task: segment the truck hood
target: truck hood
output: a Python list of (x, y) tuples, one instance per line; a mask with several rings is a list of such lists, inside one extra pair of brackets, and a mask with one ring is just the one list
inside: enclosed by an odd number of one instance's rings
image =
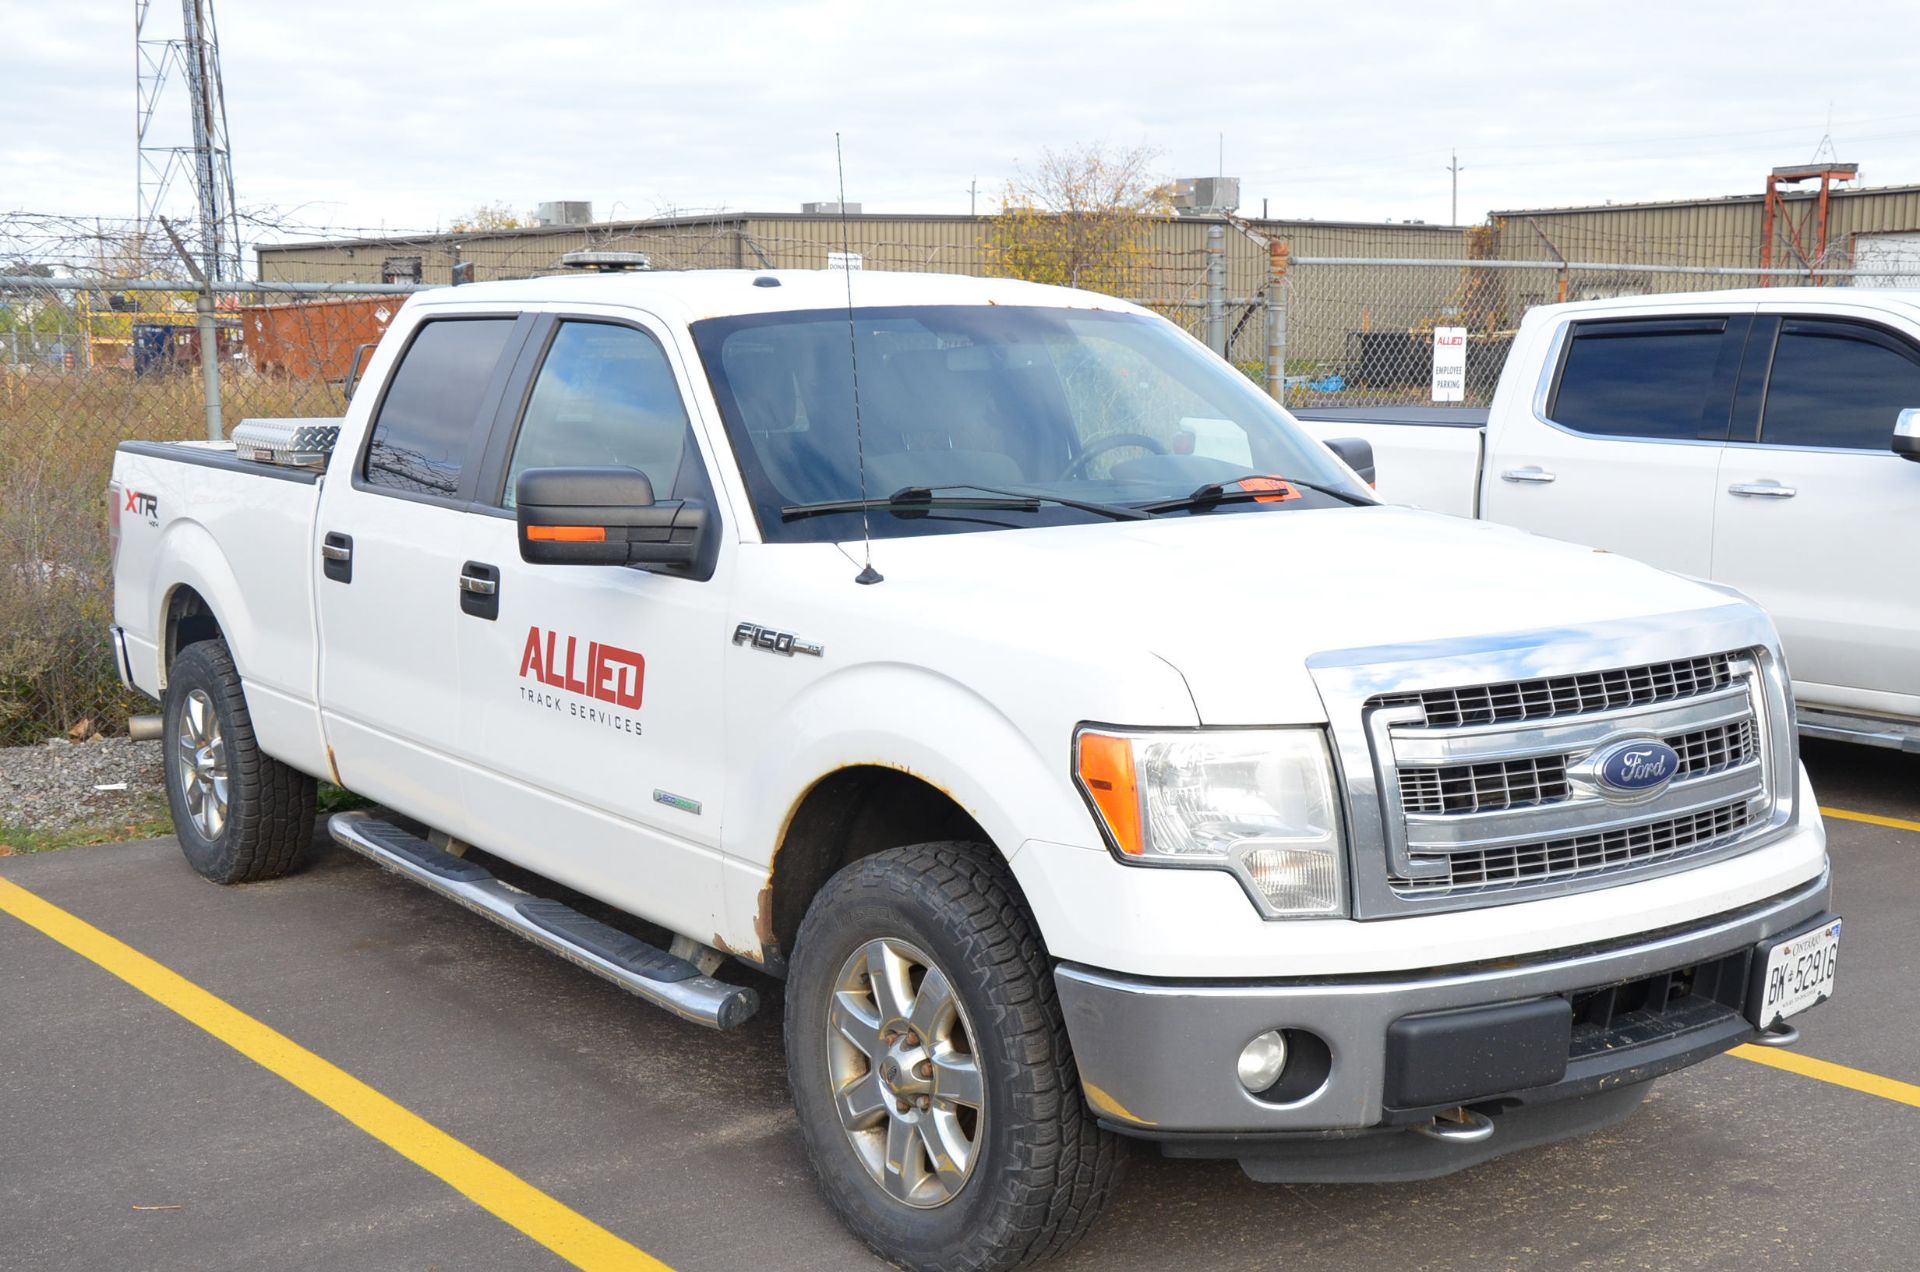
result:
[[(1605, 552), (1504, 527), (1385, 505), (1366, 509), (1291, 510), (878, 540), (871, 547), (890, 604), (981, 637), (1010, 623), (1062, 647), (1135, 644), (1181, 672), (1204, 724), (1255, 724), (1323, 720), (1324, 710), (1305, 668), (1308, 657), (1324, 652), (1560, 627), (1697, 610), (1727, 603), (1726, 596), (1678, 576)], [(842, 545), (857, 560), (859, 543)]]

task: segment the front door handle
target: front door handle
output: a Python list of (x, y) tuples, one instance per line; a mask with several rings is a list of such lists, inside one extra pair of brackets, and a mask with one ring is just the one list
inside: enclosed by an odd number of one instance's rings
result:
[(1773, 480), (1751, 483), (1735, 483), (1728, 487), (1729, 493), (1737, 496), (1781, 499), (1793, 497), (1797, 492), (1795, 487), (1785, 485)]
[(468, 560), (462, 567), (458, 580), (460, 603), (463, 613), (491, 621), (497, 619), (499, 604), (499, 571), (495, 566)]
[(324, 577), (343, 583), (351, 583), (352, 577), (353, 550), (351, 536), (336, 532), (327, 532), (322, 539), (321, 552)]
[(1501, 473), (1502, 480), (1513, 483), (1544, 484), (1556, 481), (1556, 475), (1537, 466), (1528, 466), (1520, 468), (1506, 470)]

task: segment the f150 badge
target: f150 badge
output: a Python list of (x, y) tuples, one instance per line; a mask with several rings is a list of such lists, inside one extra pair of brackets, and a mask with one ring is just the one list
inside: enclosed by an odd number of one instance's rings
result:
[(737, 625), (732, 637), (732, 644), (746, 646), (790, 657), (796, 654), (805, 654), (818, 657), (823, 655), (823, 645), (798, 639), (794, 634), (760, 626), (749, 622), (742, 622)]

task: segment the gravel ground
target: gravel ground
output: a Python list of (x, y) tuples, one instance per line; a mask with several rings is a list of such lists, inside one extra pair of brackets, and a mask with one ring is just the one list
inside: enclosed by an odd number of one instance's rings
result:
[[(80, 742), (57, 740), (34, 746), (0, 748), (0, 826), (44, 832), (149, 819), (164, 798), (162, 744), (157, 741), (134, 742), (122, 737)], [(100, 790), (95, 788), (125, 783), (125, 790)]]

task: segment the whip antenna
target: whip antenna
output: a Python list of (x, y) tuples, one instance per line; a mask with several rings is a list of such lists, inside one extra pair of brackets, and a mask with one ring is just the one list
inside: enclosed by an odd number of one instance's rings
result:
[(843, 244), (841, 267), (845, 276), (853, 409), (864, 560), (864, 567), (854, 580), (861, 585), (881, 582), (884, 576), (874, 569), (871, 559), (871, 542), (864, 460), (864, 448), (859, 387), (856, 333), (851, 276), (853, 271), (845, 190), (844, 165), (840, 135), (836, 130), (835, 139), (839, 192), (839, 213)]

